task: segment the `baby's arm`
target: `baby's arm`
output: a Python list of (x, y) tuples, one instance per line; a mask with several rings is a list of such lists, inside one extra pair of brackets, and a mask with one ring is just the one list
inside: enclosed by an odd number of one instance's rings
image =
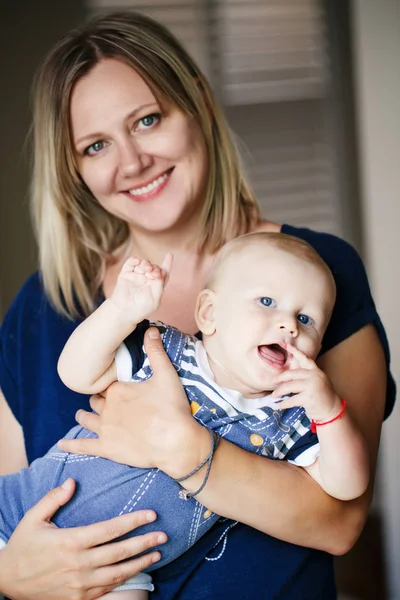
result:
[(138, 258), (129, 258), (124, 264), (118, 277), (116, 285), (110, 298), (105, 300), (93, 313), (78, 326), (68, 340), (60, 356), (58, 363), (58, 372), (65, 385), (77, 392), (88, 394), (98, 393), (106, 388), (117, 379), (115, 356), (118, 347), (122, 342), (136, 327), (138, 323), (152, 314), (159, 306), (172, 261), (172, 255), (168, 254), (161, 268)]
[(309, 418), (315, 422), (320, 446), (320, 453), (318, 459), (311, 465), (304, 468), (321, 486), (328, 494), (341, 500), (350, 500), (362, 495), (367, 488), (369, 480), (369, 467), (366, 443), (358, 429), (345, 410), (340, 418), (334, 419), (343, 411), (343, 405), (341, 400), (334, 390), (328, 378), (317, 366), (314, 361), (292, 346), (288, 345), (287, 349), (294, 357), (298, 367), (287, 371), (280, 376), (280, 383), (272, 395), (279, 397), (288, 394), (295, 395), (280, 402), (279, 408), (285, 409), (296, 406), (303, 406)]

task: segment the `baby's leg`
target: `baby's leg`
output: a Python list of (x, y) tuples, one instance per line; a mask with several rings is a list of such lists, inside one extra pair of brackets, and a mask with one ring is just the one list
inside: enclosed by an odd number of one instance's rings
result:
[(110, 592), (102, 597), (107, 598), (114, 600), (148, 600), (148, 592), (145, 590), (126, 590), (124, 591), (120, 591)]

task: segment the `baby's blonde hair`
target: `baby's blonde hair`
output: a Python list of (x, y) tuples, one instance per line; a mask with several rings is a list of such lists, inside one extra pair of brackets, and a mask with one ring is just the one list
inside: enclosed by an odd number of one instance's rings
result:
[(273, 247), (295, 256), (300, 259), (315, 266), (322, 274), (328, 282), (332, 292), (332, 307), (334, 302), (336, 294), (336, 285), (331, 270), (314, 248), (304, 240), (291, 235), (275, 232), (255, 232), (240, 236), (228, 242), (221, 248), (217, 254), (209, 274), (207, 285), (208, 288), (213, 289), (221, 276), (227, 264), (239, 254), (244, 251), (253, 247), (262, 246)]

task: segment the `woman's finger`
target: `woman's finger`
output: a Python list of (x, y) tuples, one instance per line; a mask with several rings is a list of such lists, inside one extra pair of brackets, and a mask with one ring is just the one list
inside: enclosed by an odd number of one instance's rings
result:
[(105, 397), (98, 394), (96, 394), (91, 396), (90, 401), (89, 399), (90, 407), (99, 415), (101, 415), (103, 411), (105, 403)]
[(103, 593), (110, 591), (116, 587), (123, 584), (128, 578), (135, 576), (151, 565), (159, 561), (161, 557), (160, 553), (156, 551), (133, 559), (129, 561), (114, 565), (103, 567), (97, 571), (93, 571), (93, 576), (90, 583), (91, 591), (93, 591), (98, 588), (92, 586), (98, 586), (99, 590)]
[(161, 374), (164, 379), (169, 375), (176, 379), (178, 377), (174, 368), (168, 356), (165, 351), (160, 334), (157, 328), (151, 327), (146, 332), (144, 338), (144, 346), (151, 366), (153, 371), (153, 377), (157, 377), (157, 374)]
[(103, 545), (92, 549), (90, 556), (90, 566), (95, 568), (112, 565), (124, 560), (130, 559), (167, 541), (167, 535), (160, 531), (150, 533), (143, 535), (137, 535), (122, 541)]
[(99, 415), (81, 409), (77, 411), (75, 417), (77, 422), (83, 427), (96, 434), (99, 434), (100, 429), (101, 425)]
[(57, 446), (63, 451), (68, 453), (80, 455), (101, 456), (104, 458), (108, 458), (101, 453), (102, 447), (101, 441), (97, 438), (83, 438), (67, 439), (63, 438), (57, 442)]
[[(86, 548), (98, 546), (114, 540), (136, 529), (141, 526), (154, 521), (157, 515), (151, 510), (141, 510), (118, 516), (108, 520), (81, 527), (75, 528), (77, 536)], [(142, 549), (148, 549), (149, 546), (146, 546)]]
[(24, 518), (25, 522), (39, 522), (50, 521), (56, 512), (70, 500), (74, 493), (76, 485), (73, 479), (69, 478), (61, 485), (51, 490), (35, 505), (29, 510), (27, 512)]

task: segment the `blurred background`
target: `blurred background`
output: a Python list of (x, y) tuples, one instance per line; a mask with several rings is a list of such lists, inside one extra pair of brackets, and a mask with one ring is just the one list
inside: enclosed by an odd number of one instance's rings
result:
[[(1, 76), (0, 103), (0, 320), (27, 275), (36, 269), (36, 250), (30, 227), (28, 202), (30, 157), (28, 134), (30, 123), (30, 92), (33, 75), (44, 54), (65, 32), (95, 12), (128, 6), (149, 13), (171, 29), (197, 60), (211, 82), (238, 137), (248, 171), (265, 215), (272, 220), (310, 227), (342, 236), (356, 247), (365, 261), (375, 299), (389, 336), (395, 377), (400, 373), (400, 325), (398, 299), (400, 276), (400, 89), (400, 0), (177, 0), (20, 0), (14, 2), (0, 1), (0, 54)], [(374, 502), (365, 531), (355, 548), (347, 556), (336, 559), (338, 584), (342, 600), (400, 600), (400, 440), (400, 405), (383, 428), (379, 471)]]

